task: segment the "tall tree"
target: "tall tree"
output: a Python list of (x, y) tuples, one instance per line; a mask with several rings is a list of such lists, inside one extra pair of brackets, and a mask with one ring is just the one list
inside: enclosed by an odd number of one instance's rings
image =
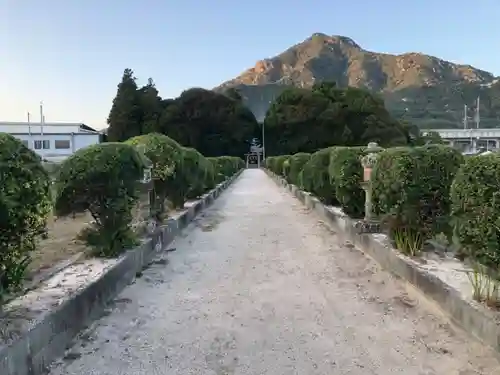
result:
[(199, 88), (193, 88), (183, 92), (174, 102), (168, 104), (161, 117), (158, 127), (158, 131), (174, 139), (184, 146), (193, 147), (207, 157), (224, 155), (243, 156), (249, 149), (250, 141), (259, 134), (259, 127), (254, 115), (240, 102), (212, 91)]
[(140, 116), (141, 130), (141, 134), (144, 134), (152, 132), (157, 128), (162, 111), (162, 100), (157, 89), (156, 88), (152, 78), (149, 78), (147, 84), (139, 89), (138, 93), (139, 95), (139, 103), (141, 112)]
[(364, 145), (372, 141), (377, 142), (384, 146), (405, 144), (409, 143), (407, 133), (400, 124), (391, 117), (385, 108), (383, 100), (367, 91), (350, 87), (343, 89), (339, 88), (333, 83), (326, 82), (314, 85), (312, 89), (293, 88), (283, 91), (267, 112), (264, 124), (266, 133), (266, 143), (268, 154), (293, 154), (299, 152), (314, 152), (320, 149), (335, 145), (355, 146)]
[(110, 113), (107, 120), (109, 126), (107, 134), (109, 141), (124, 141), (134, 136), (142, 134), (140, 96), (137, 88), (136, 79), (131, 69), (125, 69), (121, 81), (118, 85), (117, 93), (114, 99)]

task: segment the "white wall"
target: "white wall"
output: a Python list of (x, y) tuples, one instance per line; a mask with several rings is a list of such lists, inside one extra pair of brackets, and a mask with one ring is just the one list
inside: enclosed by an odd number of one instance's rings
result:
[[(27, 143), (28, 147), (34, 151), (43, 158), (52, 161), (59, 161), (63, 160), (74, 153), (76, 151), (80, 149), (100, 142), (100, 134), (81, 133), (73, 134), (43, 134), (45, 135), (14, 134), (15, 137)], [(35, 149), (35, 141), (41, 141), (41, 140), (49, 142), (49, 149)], [(69, 148), (62, 148), (56, 149), (55, 146), (56, 141), (69, 141)]]

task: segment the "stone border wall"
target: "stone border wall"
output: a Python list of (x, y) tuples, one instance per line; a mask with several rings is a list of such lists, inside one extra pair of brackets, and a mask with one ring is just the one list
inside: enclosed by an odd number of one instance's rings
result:
[(418, 262), (404, 255), (389, 244), (384, 235), (376, 234), (360, 233), (356, 226), (356, 222), (346, 215), (321, 203), (319, 199), (301, 190), (297, 186), (290, 184), (284, 179), (267, 170), (265, 171), (277, 184), (286, 188), (308, 208), (312, 210), (324, 220), (342, 232), (343, 237), (371, 257), (385, 269), (416, 287), (426, 296), (435, 301), (440, 308), (453, 322), (462, 328), (468, 333), (485, 344), (500, 352), (500, 314), (474, 301), (465, 299), (460, 291), (419, 266)]
[[(33, 290), (5, 305), (0, 312), (0, 375), (39, 375), (44, 374), (52, 361), (62, 356), (74, 337), (93, 320), (101, 315), (107, 305), (125, 287), (134, 280), (136, 274), (148, 266), (154, 257), (168, 246), (181, 231), (205, 208), (212, 204), (229, 185), (241, 174), (242, 170), (218, 186), (190, 205), (187, 209), (170, 219), (155, 231), (153, 235), (136, 248), (128, 251), (119, 258), (107, 260), (89, 259), (60, 271)], [(75, 277), (75, 273), (80, 270), (84, 271)], [(69, 279), (84, 278), (77, 282)]]

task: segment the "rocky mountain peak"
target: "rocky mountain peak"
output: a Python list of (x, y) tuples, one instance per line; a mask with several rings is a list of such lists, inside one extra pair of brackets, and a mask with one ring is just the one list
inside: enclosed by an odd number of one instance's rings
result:
[(494, 74), (466, 65), (456, 64), (436, 57), (416, 52), (409, 52), (398, 55), (369, 51), (364, 49), (352, 39), (346, 36), (325, 34), (317, 32), (275, 56), (257, 61), (254, 66), (236, 77), (220, 85), (214, 90), (221, 91), (234, 86), (240, 90), (248, 106), (262, 117), (271, 101), (288, 86), (303, 87), (311, 87), (315, 82), (326, 81), (335, 81), (339, 87), (351, 86), (365, 88), (383, 96), (389, 109), (397, 117), (416, 119), (418, 123), (430, 120), (440, 122), (439, 126), (460, 126), (464, 104), (472, 104), (479, 94), (486, 96), (481, 102), (495, 119), (500, 127), (500, 113), (492, 112), (493, 103), (499, 102), (487, 98), (489, 90), (498, 90), (498, 86), (491, 83), (495, 80)]

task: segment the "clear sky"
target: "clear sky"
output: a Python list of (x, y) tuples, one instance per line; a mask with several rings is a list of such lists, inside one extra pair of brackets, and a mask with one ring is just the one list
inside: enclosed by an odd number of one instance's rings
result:
[(343, 1), (335, 0), (256, 0), (250, 1), (220, 0), (0, 0), (0, 72), (2, 79), (0, 90), (0, 121), (25, 121), (29, 110), (36, 121), (39, 116), (39, 102), (43, 99), (46, 121), (82, 122), (103, 129), (119, 81), (125, 68), (133, 68), (140, 85), (152, 76), (163, 98), (176, 96), (183, 90), (194, 86), (211, 88), (253, 66), (257, 60), (274, 55), (317, 32), (333, 35), (349, 36), (365, 49), (389, 53), (422, 52), (456, 62), (470, 64), (500, 76), (500, 0), (479, 0), (475, 2), (460, 0), (420, 0), (416, 1), (374, 0)]

